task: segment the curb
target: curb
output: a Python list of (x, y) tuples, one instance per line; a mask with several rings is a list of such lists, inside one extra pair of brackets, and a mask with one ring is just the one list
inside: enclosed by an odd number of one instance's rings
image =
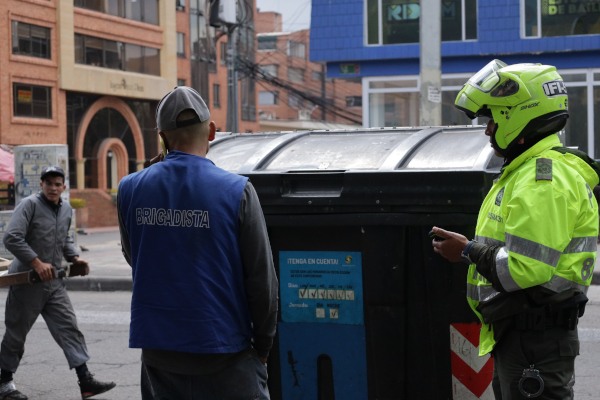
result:
[(74, 291), (132, 291), (133, 284), (132, 283), (132, 279), (127, 277), (86, 277), (79, 277), (65, 280), (67, 290)]

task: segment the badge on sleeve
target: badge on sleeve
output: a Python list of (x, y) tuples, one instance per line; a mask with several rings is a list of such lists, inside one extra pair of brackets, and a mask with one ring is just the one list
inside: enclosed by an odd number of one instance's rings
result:
[(552, 181), (552, 160), (544, 158), (537, 158), (536, 161), (536, 181), (543, 180), (547, 180)]

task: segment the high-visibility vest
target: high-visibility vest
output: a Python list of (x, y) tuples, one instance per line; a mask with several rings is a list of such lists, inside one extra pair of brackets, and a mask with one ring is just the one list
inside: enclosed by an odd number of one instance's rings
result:
[(599, 223), (598, 206), (591, 189), (599, 183), (598, 175), (588, 164), (573, 154), (564, 154), (551, 149), (562, 145), (555, 134), (541, 140), (514, 160), (502, 170), (501, 176), (494, 182), (481, 207), (478, 217), (475, 240), (482, 243), (501, 247), (495, 259), (498, 278), (507, 294), (496, 291), (489, 282), (476, 271), (475, 263), (470, 265), (467, 278), (467, 295), (469, 304), (482, 322), (479, 354), (484, 355), (492, 351), (495, 344), (493, 324), (486, 324), (476, 306), (492, 301), (496, 296), (510, 296), (512, 292), (539, 286), (556, 293), (574, 289), (585, 294), (591, 282), (596, 257)]

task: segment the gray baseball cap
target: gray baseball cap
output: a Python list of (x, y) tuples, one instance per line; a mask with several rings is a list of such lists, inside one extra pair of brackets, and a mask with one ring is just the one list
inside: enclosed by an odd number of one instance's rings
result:
[(62, 176), (63, 180), (65, 178), (65, 174), (63, 168), (57, 165), (52, 165), (54, 166), (48, 166), (43, 168), (42, 170), (41, 177), (40, 177), (42, 182), (47, 175), (51, 175)]
[[(156, 113), (157, 129), (165, 131), (171, 130), (203, 122), (210, 118), (210, 113), (204, 101), (200, 95), (195, 89), (185, 86), (177, 86), (162, 98), (158, 105)], [(197, 117), (189, 120), (177, 121), (178, 114), (186, 110), (192, 110), (196, 113)]]

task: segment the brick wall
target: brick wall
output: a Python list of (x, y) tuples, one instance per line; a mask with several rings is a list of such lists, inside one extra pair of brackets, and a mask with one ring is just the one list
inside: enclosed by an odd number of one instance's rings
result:
[(262, 12), (258, 11), (255, 15), (255, 33), (276, 32), (282, 32), (282, 17), (280, 13), (274, 12)]
[[(58, 65), (59, 49), (57, 44), (56, 13), (56, 0), (46, 1), (32, 0), (28, 1), (2, 0), (0, 5), (0, 92), (3, 94), (0, 99), (0, 143), (16, 145), (45, 144), (43, 143), (66, 144), (66, 105), (64, 93), (59, 90), (58, 81)], [(46, 59), (12, 54), (11, 35), (11, 20), (51, 29), (51, 59)], [(51, 87), (52, 118), (47, 119), (41, 118), (15, 117), (13, 110), (13, 83), (19, 83)]]
[(114, 226), (118, 226), (117, 208), (113, 203), (110, 194), (106, 191), (98, 189), (85, 189), (81, 190), (77, 189), (70, 189), (70, 198), (80, 198), (86, 200), (87, 216), (87, 223), (78, 218), (77, 223), (77, 228), (85, 228)]
[[(321, 81), (320, 77), (325, 70), (322, 63), (311, 62), (309, 57), (310, 51), (310, 29), (294, 31), (275, 35), (277, 39), (276, 50), (270, 51), (257, 51), (257, 63), (261, 65), (278, 65), (277, 77), (300, 91), (317, 98), (321, 98), (323, 89), (323, 82), (325, 86), (325, 98), (329, 101), (333, 101), (335, 107), (329, 107), (329, 111), (323, 117), (323, 111), (321, 107), (313, 108), (309, 101), (304, 101), (304, 107), (290, 107), (290, 93), (284, 89), (264, 82), (257, 84), (257, 92), (270, 91), (278, 93), (278, 103), (273, 105), (258, 104), (259, 111), (265, 119), (299, 120), (299, 110), (310, 112), (310, 119), (341, 123), (354, 123), (343, 116), (348, 116), (354, 120), (362, 121), (362, 106), (346, 107), (346, 97), (362, 97), (362, 84), (357, 82), (349, 82), (341, 79)], [(281, 29), (280, 14), (272, 12), (263, 13), (259, 12), (256, 17), (257, 25), (256, 31), (260, 33), (275, 33), (279, 31), (267, 29), (274, 27)], [(304, 43), (306, 47), (306, 55), (304, 59), (287, 55), (288, 41)], [(304, 69), (304, 82), (292, 82), (288, 74), (288, 67)]]

